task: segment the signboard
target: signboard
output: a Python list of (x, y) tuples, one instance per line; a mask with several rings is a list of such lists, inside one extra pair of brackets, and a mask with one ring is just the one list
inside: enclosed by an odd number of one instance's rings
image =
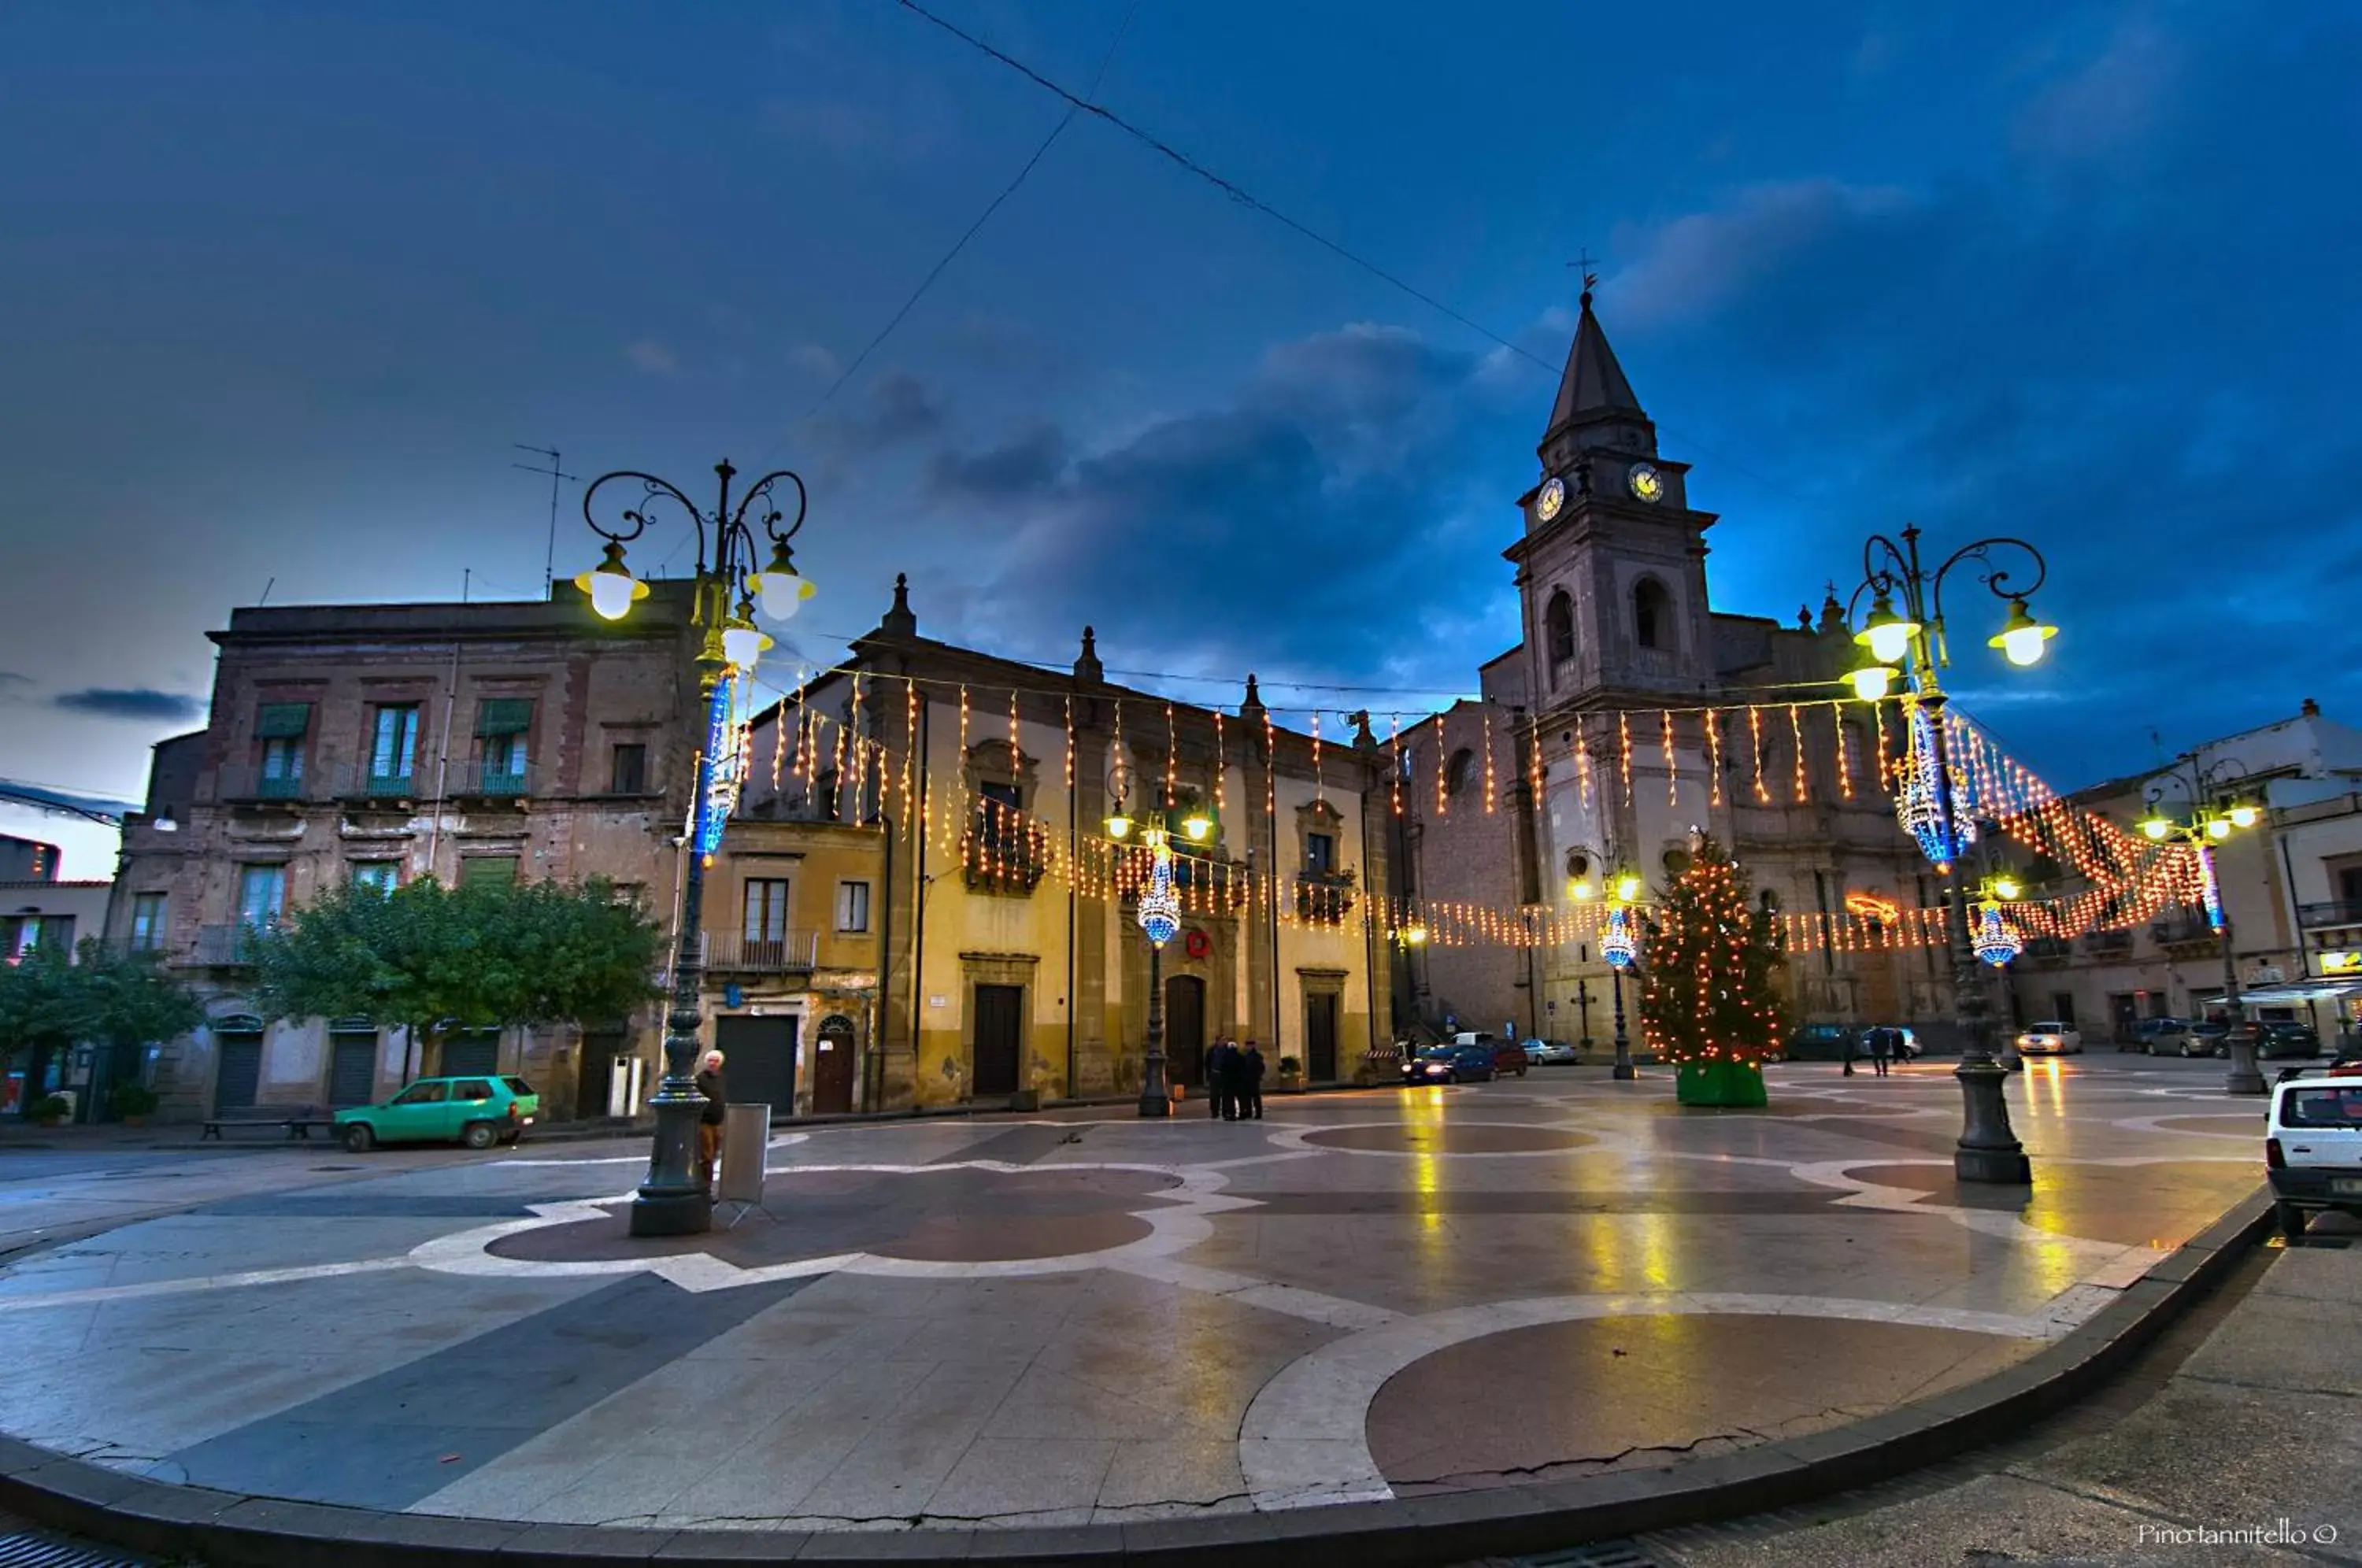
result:
[(2323, 952), (2320, 956), (2320, 966), (2324, 975), (2362, 974), (2362, 951)]

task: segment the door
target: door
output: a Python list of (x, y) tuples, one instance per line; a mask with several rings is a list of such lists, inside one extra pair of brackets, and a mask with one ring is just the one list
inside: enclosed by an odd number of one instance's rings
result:
[(1307, 1075), (1308, 1081), (1334, 1081), (1337, 1076), (1337, 1013), (1339, 998), (1335, 992), (1308, 994), (1304, 998), (1306, 1032)]
[(725, 1055), (724, 1074), (727, 1097), (733, 1103), (763, 1103), (771, 1106), (774, 1116), (793, 1116), (795, 1109), (796, 1046), (800, 1034), (799, 1015), (756, 1017), (723, 1017), (717, 1021), (716, 1043)]
[(414, 1084), (396, 1096), (377, 1116), (378, 1137), (382, 1141), (436, 1141), (456, 1138), (458, 1129), (451, 1118), (448, 1081), (433, 1078)]
[(1011, 1095), (1019, 1088), (1020, 1053), (1024, 988), (1018, 986), (979, 985), (975, 988), (976, 1008), (973, 1095), (977, 1097)]
[(500, 1039), (500, 1032), (496, 1029), (454, 1032), (442, 1041), (440, 1073), (447, 1077), (470, 1076), (490, 1076), (497, 1073)]
[(226, 1033), (218, 1037), (220, 1057), (215, 1101), (216, 1112), (250, 1107), (256, 1104), (263, 1039), (259, 1033)]
[(816, 1041), (811, 1100), (813, 1113), (849, 1113), (853, 1109), (855, 1055), (855, 1028), (851, 1019), (840, 1014), (831, 1014), (822, 1021)]
[(354, 1032), (332, 1034), (329, 1082), (330, 1107), (338, 1109), (369, 1104), (374, 1099), (378, 1043), (376, 1034)]
[(1165, 1046), (1168, 1081), (1194, 1086), (1203, 1085), (1205, 981), (1198, 977), (1181, 975), (1165, 978)]
[(615, 1058), (626, 1053), (626, 1036), (622, 1029), (585, 1031), (577, 1065), (575, 1115), (579, 1120), (605, 1115), (609, 1103)]

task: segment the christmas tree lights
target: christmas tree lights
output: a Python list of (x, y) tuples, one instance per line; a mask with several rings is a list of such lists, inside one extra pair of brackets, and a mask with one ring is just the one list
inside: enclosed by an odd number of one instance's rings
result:
[(1719, 844), (1698, 834), (1688, 867), (1668, 890), (1651, 925), (1640, 1007), (1644, 1037), (1659, 1057), (1678, 1066), (1677, 1093), (1682, 1104), (1744, 1107), (1766, 1103), (1760, 1062), (1783, 1036), (1784, 1022), (1775, 974), (1786, 962), (1772, 917), (1750, 907), (1750, 890)]

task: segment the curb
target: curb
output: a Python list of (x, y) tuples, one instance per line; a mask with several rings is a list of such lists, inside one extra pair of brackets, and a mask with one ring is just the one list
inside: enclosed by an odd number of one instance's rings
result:
[(2269, 1192), (2260, 1187), (2065, 1337), (2020, 1364), (1970, 1386), (1861, 1422), (1714, 1459), (1535, 1485), (1259, 1513), (1050, 1529), (825, 1532), (637, 1529), (470, 1519), (314, 1504), (159, 1483), (0, 1437), (0, 1507), (45, 1525), (151, 1554), (196, 1558), (229, 1568), (300, 1568), (332, 1552), (341, 1568), (409, 1568), (458, 1562), (524, 1568), (635, 1563), (699, 1568), (767, 1561), (848, 1568), (855, 1563), (958, 1562), (1174, 1568), (1283, 1568), (1312, 1551), (1359, 1568), (1426, 1568), (1490, 1556), (1514, 1556), (1787, 1507), (1887, 1478), (2016, 1432), (2106, 1380), (2270, 1231)]

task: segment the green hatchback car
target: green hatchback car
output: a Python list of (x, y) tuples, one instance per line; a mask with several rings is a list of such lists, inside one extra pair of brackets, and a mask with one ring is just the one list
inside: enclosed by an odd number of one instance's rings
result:
[(352, 1153), (365, 1153), (381, 1142), (457, 1142), (471, 1149), (487, 1149), (498, 1143), (514, 1143), (537, 1115), (540, 1100), (530, 1084), (522, 1077), (481, 1075), (421, 1078), (384, 1103), (339, 1110), (334, 1117), (343, 1145)]

